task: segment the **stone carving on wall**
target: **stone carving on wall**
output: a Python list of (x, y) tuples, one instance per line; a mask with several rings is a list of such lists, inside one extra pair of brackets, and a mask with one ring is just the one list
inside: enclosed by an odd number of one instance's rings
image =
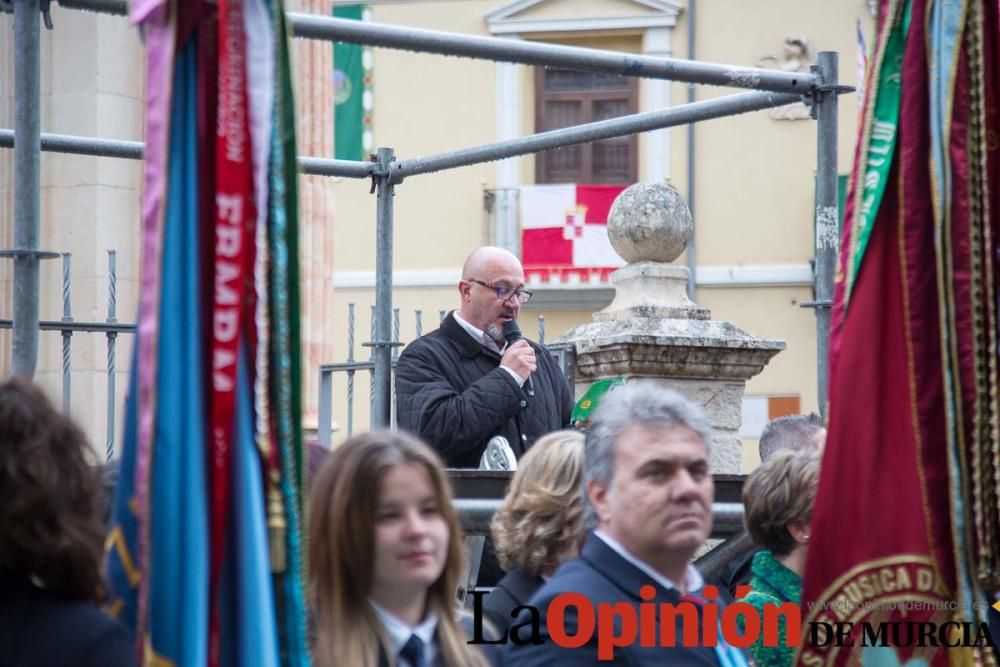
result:
[[(772, 69), (778, 69), (788, 72), (810, 72), (810, 66), (815, 63), (815, 55), (811, 45), (805, 35), (790, 35), (785, 38), (781, 56), (766, 55), (757, 60), (757, 66)], [(768, 113), (773, 120), (801, 120), (810, 118), (809, 108), (803, 102), (797, 102), (770, 109)]]

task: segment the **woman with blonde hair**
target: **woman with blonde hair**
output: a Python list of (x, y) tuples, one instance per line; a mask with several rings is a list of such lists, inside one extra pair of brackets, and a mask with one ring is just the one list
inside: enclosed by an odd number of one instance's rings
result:
[(468, 644), (457, 619), (456, 592), (463, 556), (460, 526), (440, 459), (422, 442), (402, 433), (383, 431), (356, 436), (334, 450), (323, 463), (310, 489), (310, 592), (314, 625), (314, 656), (317, 666), (388, 667), (486, 667), (486, 659)]
[(491, 530), (500, 564), (508, 572), (483, 602), (484, 614), (503, 635), (513, 620), (512, 611), (520, 605), (524, 605), (559, 565), (577, 555), (583, 533), (583, 503), (580, 489), (584, 455), (584, 436), (576, 431), (564, 430), (551, 433), (539, 439), (521, 460), (501, 505), (491, 524)]

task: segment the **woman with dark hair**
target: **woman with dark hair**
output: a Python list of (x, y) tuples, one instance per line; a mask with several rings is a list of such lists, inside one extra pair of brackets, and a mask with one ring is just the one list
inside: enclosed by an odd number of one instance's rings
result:
[(468, 643), (457, 618), (456, 593), (463, 556), (460, 526), (440, 460), (425, 444), (406, 434), (383, 431), (356, 436), (335, 449), (323, 463), (312, 484), (309, 505), (309, 541), (310, 591), (314, 625), (314, 661), (320, 667), (350, 666), (355, 667), (487, 667), (487, 659)]
[(23, 667), (49, 665), (68, 665), (112, 667), (135, 664), (126, 628), (96, 608), (106, 594), (101, 570), (104, 530), (97, 468), (86, 459), (93, 455), (81, 431), (67, 418), (60, 414), (37, 387), (24, 380), (14, 379), (0, 384), (0, 665)]

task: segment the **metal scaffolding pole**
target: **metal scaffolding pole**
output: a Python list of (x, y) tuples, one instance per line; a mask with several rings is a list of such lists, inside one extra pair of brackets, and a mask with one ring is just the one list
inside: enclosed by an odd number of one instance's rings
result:
[(304, 174), (353, 178), (367, 178), (373, 175), (376, 164), (372, 162), (366, 162), (323, 158), (299, 156), (298, 163)]
[[(406, 177), (497, 160), (540, 151), (728, 116), (779, 106), (800, 100), (800, 95), (768, 92), (746, 92), (683, 105), (544, 132), (515, 139), (392, 163), (391, 168), (394, 184)], [(41, 135), (41, 150), (86, 155), (142, 159), (144, 146), (143, 142), (100, 139), (47, 133)], [(376, 163), (300, 156), (298, 160), (303, 173), (354, 178), (367, 178), (377, 174), (382, 167)], [(14, 145), (14, 135), (10, 130), (0, 129), (0, 148)]]
[(295, 36), (300, 37), (365, 44), (375, 46), (452, 56), (462, 56), (505, 62), (603, 72), (622, 75), (802, 94), (808, 93), (816, 82), (816, 75), (722, 64), (706, 63), (529, 41), (467, 35), (431, 30), (419, 29), (290, 12), (288, 18)]
[(15, 124), (14, 131), (19, 139), (14, 158), (14, 245), (12, 373), (31, 379), (34, 375), (38, 352), (39, 299), (39, 255), (40, 172), (40, 0), (18, 0), (14, 5)]
[[(294, 36), (331, 41), (340, 41), (444, 55), (477, 58), (496, 61), (604, 72), (624, 75), (781, 92), (808, 93), (816, 83), (815, 75), (732, 65), (708, 63), (551, 44), (419, 29), (290, 12), (287, 17)], [(128, 3), (124, 0), (59, 0), (61, 6), (125, 15)]]
[[(113, 140), (98, 138), (46, 133), (40, 133), (40, 150), (49, 152), (130, 159), (143, 159), (144, 143), (137, 141)], [(10, 148), (15, 147), (15, 132), (7, 129), (0, 129), (0, 147)]]
[(127, 0), (57, 0), (60, 6), (71, 9), (77, 9), (117, 15), (126, 15), (128, 10), (128, 4)]
[(373, 429), (385, 429), (391, 427), (391, 397), (392, 327), (393, 218), (394, 185), (390, 176), (390, 168), (394, 160), (394, 150), (390, 148), (378, 148), (377, 155), (378, 175), (374, 181), (377, 191), (376, 274), (374, 328), (373, 341), (369, 344), (373, 347), (374, 369), (371, 420)]
[(722, 117), (779, 106), (800, 100), (801, 96), (787, 93), (747, 92), (679, 106), (544, 132), (512, 140), (397, 162), (392, 168), (394, 181), (398, 182), (405, 177), (502, 159), (550, 149)]
[[(144, 159), (144, 143), (139, 141), (114, 140), (49, 133), (41, 133), (40, 138), (41, 151), (129, 159)], [(358, 178), (370, 178), (375, 165), (371, 162), (340, 160), (300, 156), (298, 162), (304, 174)], [(15, 133), (8, 129), (0, 129), (0, 147), (10, 148), (15, 146)]]
[(818, 388), (817, 399), (821, 414), (826, 415), (828, 383), (828, 359), (831, 309), (839, 240), (838, 222), (837, 161), (838, 94), (836, 88), (838, 81), (838, 54), (834, 52), (821, 52), (818, 56), (816, 68), (822, 83), (815, 98), (817, 134), (816, 206), (815, 217), (815, 298), (817, 338), (817, 376)]

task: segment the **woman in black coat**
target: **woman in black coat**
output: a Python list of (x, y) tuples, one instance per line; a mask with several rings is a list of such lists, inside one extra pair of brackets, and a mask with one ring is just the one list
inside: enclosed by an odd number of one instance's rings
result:
[(104, 537), (98, 470), (86, 459), (94, 454), (78, 427), (56, 410), (41, 391), (27, 381), (16, 379), (0, 384), (0, 667), (38, 667), (56, 665), (115, 667), (135, 664), (133, 650), (126, 628), (96, 607), (106, 595), (101, 566)]
[(580, 488), (584, 454), (584, 436), (576, 431), (563, 430), (551, 433), (538, 440), (520, 462), (503, 502), (492, 522), (491, 529), (499, 561), (507, 573), (483, 600), (483, 614), (503, 636), (516, 616), (515, 607), (527, 604), (531, 597), (559, 565), (577, 555), (583, 532), (583, 509)]

